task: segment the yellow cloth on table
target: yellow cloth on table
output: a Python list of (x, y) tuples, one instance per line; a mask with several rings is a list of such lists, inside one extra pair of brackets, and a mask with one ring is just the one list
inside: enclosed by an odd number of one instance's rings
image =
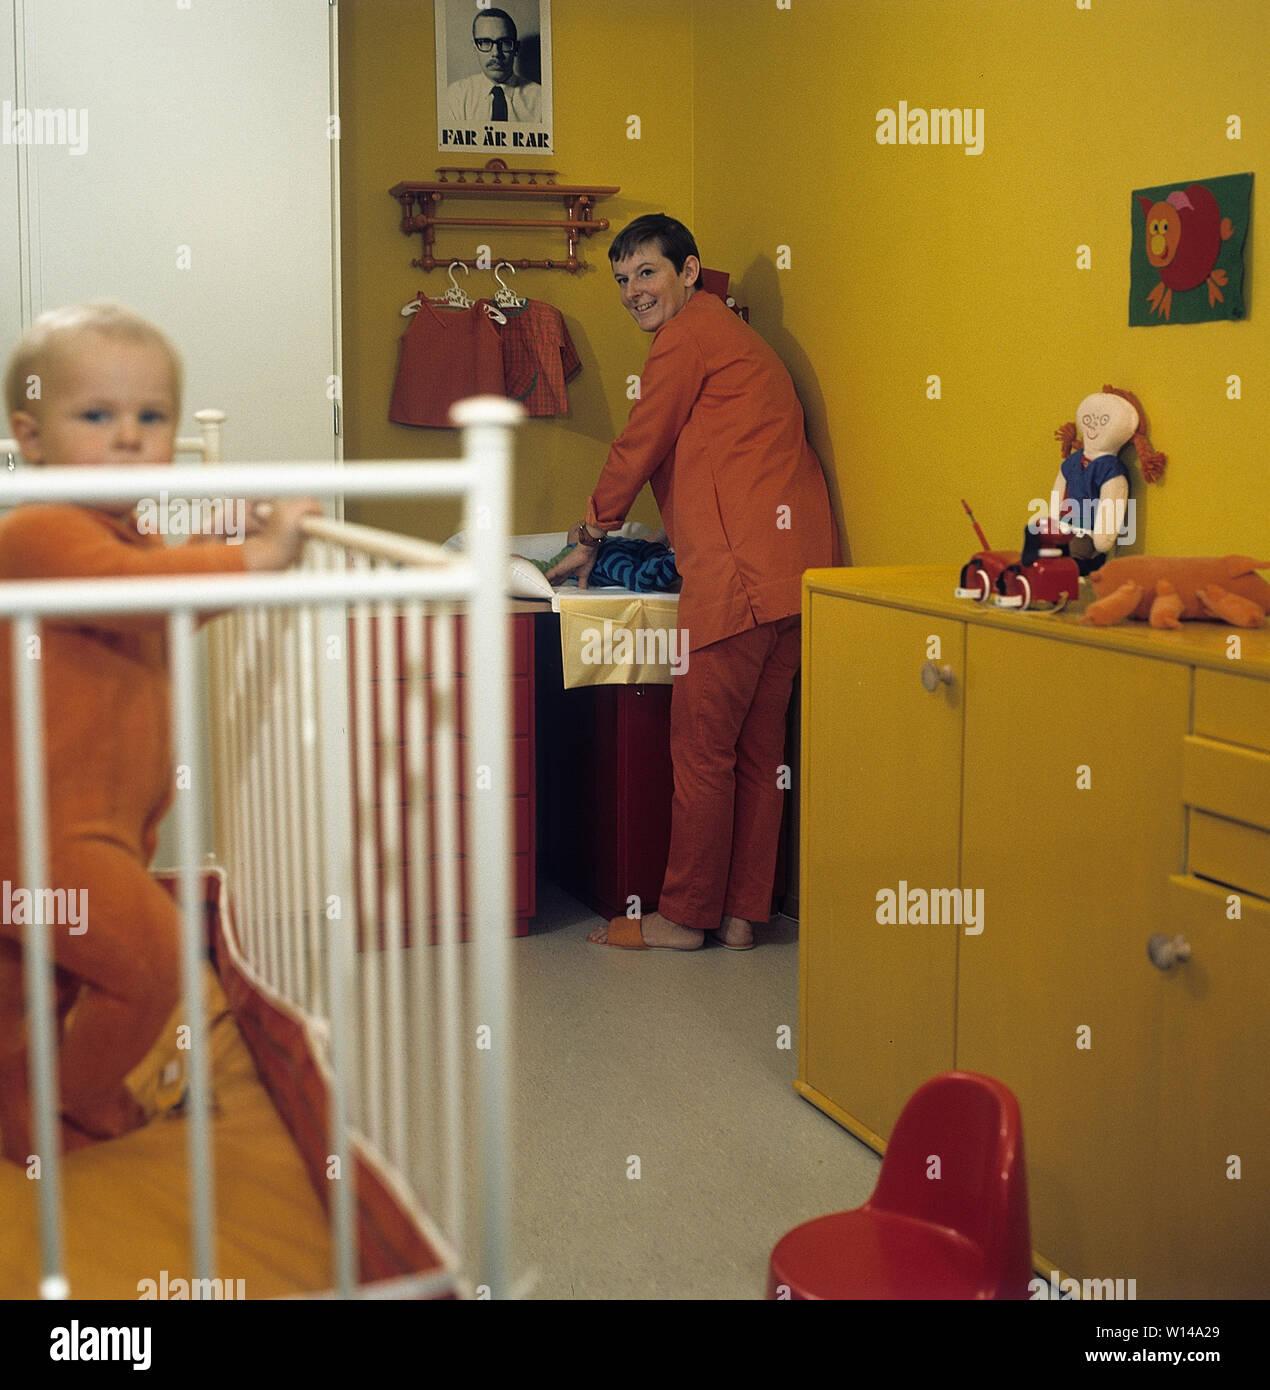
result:
[[(263, 1087), (210, 964), (203, 974), (214, 1105), (212, 1128), (216, 1237), (215, 1276), (225, 1297), (257, 1299), (329, 1289), (333, 1281), (327, 1220), (292, 1140)], [(166, 1031), (147, 1059), (129, 1076), (129, 1085), (147, 1104), (170, 1112), (122, 1138), (85, 1147), (62, 1158), (65, 1264), (72, 1298), (136, 1300), (143, 1292), (170, 1297), (195, 1275), (189, 1230), (186, 1123), (173, 1104), (178, 1095), (172, 1030)], [(39, 1297), (38, 1180), (16, 1165), (0, 1160), (0, 1297), (17, 1300)]]
[(564, 688), (619, 684), (670, 684), (674, 673), (682, 673), (688, 664), (687, 635), (679, 628), (677, 596), (660, 594), (601, 597), (582, 592), (558, 594), (553, 603), (560, 615)]

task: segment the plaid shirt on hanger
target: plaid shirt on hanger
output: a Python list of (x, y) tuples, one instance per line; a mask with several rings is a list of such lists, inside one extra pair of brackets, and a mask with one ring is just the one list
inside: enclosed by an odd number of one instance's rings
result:
[(530, 417), (568, 414), (567, 383), (581, 371), (581, 363), (560, 311), (545, 302), (530, 300), (521, 308), (503, 307), (507, 322), (500, 330), (506, 396), (523, 402)]

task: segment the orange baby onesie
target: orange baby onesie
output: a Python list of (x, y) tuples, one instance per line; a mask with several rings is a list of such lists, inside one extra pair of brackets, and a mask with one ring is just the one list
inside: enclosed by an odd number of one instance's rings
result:
[[(144, 998), (155, 1019), (154, 1031), (129, 1043), (130, 1056), (112, 1058), (108, 1067), (120, 1080), (147, 1051), (179, 995), (178, 915), (173, 901), (146, 871), (157, 844), (158, 826), (172, 795), (168, 669), (164, 614), (43, 620), (38, 657), (43, 678), (50, 884), (85, 905), (84, 921), (51, 925), (50, 944), (59, 972), (59, 994), (80, 981), (111, 995)], [(159, 536), (139, 534), (133, 521), (83, 506), (21, 506), (0, 522), (0, 579), (94, 578), (224, 573), (244, 570), (242, 545), (198, 544), (167, 548)], [(0, 622), (0, 877), (15, 887), (22, 882), (15, 777), (10, 622)], [(5, 913), (0, 921), (0, 963), (12, 975), (24, 930)], [(21, 1046), (20, 1021), (0, 1020), (9, 1051)], [(68, 1112), (77, 1101), (75, 1078), (62, 1076), (62, 1105)]]

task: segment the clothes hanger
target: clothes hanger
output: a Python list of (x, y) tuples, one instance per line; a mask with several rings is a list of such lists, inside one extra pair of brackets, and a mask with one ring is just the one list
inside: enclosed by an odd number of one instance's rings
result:
[(495, 302), (503, 307), (522, 308), (527, 305), (528, 300), (517, 296), (514, 291), (510, 289), (499, 274), (499, 269), (505, 265), (515, 276), (516, 270), (509, 262), (503, 261), (494, 267), (493, 274), (500, 287), (495, 296)]
[(451, 289), (446, 292), (441, 302), (457, 308), (464, 309), (472, 307), (474, 303), (466, 294), (455, 278), (454, 272), (455, 266), (462, 266), (466, 276), (471, 273), (469, 267), (457, 260), (450, 263), (449, 270)]
[[(475, 302), (466, 294), (455, 278), (454, 271), (455, 265), (463, 268), (466, 274), (470, 274), (469, 267), (457, 260), (450, 264), (449, 269), (451, 288), (439, 299), (432, 299), (427, 296), (425, 291), (420, 291), (413, 300), (403, 307), (401, 311), (402, 316), (410, 316), (417, 313), (425, 299), (430, 303), (461, 309), (473, 308)], [(507, 319), (494, 304), (484, 301), (482, 307), (488, 316), (494, 321), (506, 325)]]
[[(451, 287), (440, 302), (455, 308), (464, 309), (473, 307), (475, 303), (459, 285), (454, 276), (454, 266), (460, 266), (466, 274), (470, 274), (470, 268), (460, 260), (452, 261), (449, 267)], [(506, 317), (494, 305), (487, 301), (482, 301), (481, 306), (489, 318), (500, 324), (506, 324)]]

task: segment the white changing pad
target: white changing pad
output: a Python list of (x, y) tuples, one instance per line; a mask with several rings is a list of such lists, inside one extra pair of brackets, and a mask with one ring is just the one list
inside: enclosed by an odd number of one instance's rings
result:
[[(509, 537), (508, 592), (513, 597), (550, 600), (553, 611), (561, 612), (561, 601), (580, 596), (624, 602), (635, 596), (635, 592), (624, 587), (589, 585), (583, 592), (578, 589), (575, 580), (555, 588), (529, 560), (549, 560), (567, 545), (567, 531)], [(641, 522), (628, 522), (610, 535), (625, 539), (638, 539), (648, 534), (649, 528)], [(466, 532), (461, 532), (444, 542), (444, 548), (459, 551), (466, 549)], [(678, 594), (658, 596), (677, 601)]]

